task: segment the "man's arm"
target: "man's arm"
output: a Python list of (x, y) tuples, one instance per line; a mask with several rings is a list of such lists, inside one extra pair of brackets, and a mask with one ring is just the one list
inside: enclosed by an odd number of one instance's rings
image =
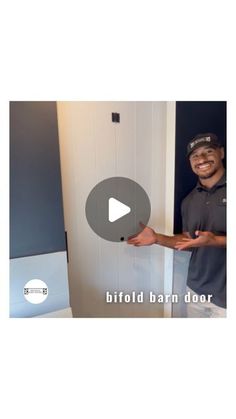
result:
[(128, 239), (127, 243), (138, 247), (141, 246), (146, 246), (156, 244), (166, 247), (178, 250), (190, 250), (193, 248), (207, 246), (222, 247), (226, 247), (226, 236), (219, 236), (207, 231), (195, 231), (196, 238), (192, 239), (189, 233), (185, 232), (172, 236), (168, 236), (163, 234), (157, 233), (149, 227), (145, 227), (142, 232)]
[(159, 233), (155, 233), (156, 237), (156, 239), (155, 243), (162, 246), (174, 249), (176, 248), (177, 243), (181, 242), (186, 239), (189, 240), (190, 238), (190, 237), (189, 233), (185, 232), (181, 234), (172, 235), (174, 236), (169, 236), (162, 234)]
[(146, 246), (154, 244), (156, 244), (174, 249), (178, 242), (182, 241), (184, 239), (189, 239), (190, 235), (187, 233), (180, 234), (172, 236), (168, 236), (163, 234), (157, 233), (152, 229), (149, 227), (145, 227), (140, 233), (128, 239), (127, 243), (136, 246)]
[(180, 250), (187, 250), (191, 248), (201, 247), (205, 246), (222, 247), (226, 247), (226, 243), (227, 239), (226, 236), (220, 236), (208, 231), (201, 231), (197, 230), (195, 233), (196, 237), (195, 239), (189, 238), (183, 238), (175, 244), (175, 249)]

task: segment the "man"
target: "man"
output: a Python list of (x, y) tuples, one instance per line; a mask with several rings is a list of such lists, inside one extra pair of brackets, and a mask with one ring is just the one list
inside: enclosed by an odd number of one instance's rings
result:
[[(198, 177), (198, 183), (192, 191), (183, 201), (181, 206), (183, 226), (183, 233), (172, 236), (167, 236), (156, 232), (149, 227), (145, 227), (140, 234), (128, 239), (128, 243), (137, 246), (142, 246), (156, 244), (179, 250), (188, 250), (192, 252), (189, 265), (187, 283), (188, 290), (193, 301), (187, 304), (187, 317), (226, 317), (226, 185), (225, 170), (223, 166), (224, 150), (214, 133), (198, 134), (187, 146), (187, 154), (192, 170)], [(198, 301), (200, 296), (206, 296), (206, 301)]]

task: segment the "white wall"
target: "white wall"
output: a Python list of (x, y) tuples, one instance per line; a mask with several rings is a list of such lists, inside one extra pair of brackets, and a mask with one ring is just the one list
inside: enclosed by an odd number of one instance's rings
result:
[(173, 293), (178, 294), (179, 300), (177, 304), (173, 304), (172, 309), (172, 317), (187, 317), (186, 304), (184, 301), (184, 296), (186, 293), (186, 289), (187, 277), (189, 262), (191, 256), (191, 252), (185, 251), (184, 252), (174, 251), (173, 266)]
[[(120, 290), (127, 292), (135, 291), (154, 292), (159, 294), (164, 292), (164, 272), (165, 268), (164, 249), (158, 246), (136, 248), (125, 243), (114, 243), (101, 239), (90, 229), (85, 216), (85, 203), (90, 190), (103, 179), (114, 176), (124, 176), (137, 181), (147, 192), (151, 202), (152, 212), (149, 224), (163, 233), (166, 229), (166, 160), (167, 118), (167, 102), (58, 102), (58, 116), (65, 224), (68, 233), (70, 298), (74, 316), (83, 317), (162, 317), (164, 312), (163, 304), (106, 304), (105, 299), (105, 290)], [(111, 123), (111, 112), (120, 112), (120, 124)]]
[[(45, 254), (16, 258), (10, 260), (10, 317), (31, 317), (61, 310), (69, 309), (69, 298), (67, 264), (66, 251), (50, 253)], [(48, 287), (48, 297), (42, 304), (33, 304), (26, 300), (23, 293), (24, 287), (27, 282), (33, 279), (39, 279), (45, 282)], [(53, 314), (50, 315), (54, 318)]]

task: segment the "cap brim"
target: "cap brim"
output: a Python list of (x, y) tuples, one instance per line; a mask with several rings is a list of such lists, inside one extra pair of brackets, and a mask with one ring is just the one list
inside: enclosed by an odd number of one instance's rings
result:
[(189, 157), (194, 151), (200, 147), (205, 147), (203, 146), (210, 148), (220, 148), (223, 146), (219, 144), (218, 145), (216, 144), (198, 144), (194, 147), (188, 152), (187, 153), (187, 157)]

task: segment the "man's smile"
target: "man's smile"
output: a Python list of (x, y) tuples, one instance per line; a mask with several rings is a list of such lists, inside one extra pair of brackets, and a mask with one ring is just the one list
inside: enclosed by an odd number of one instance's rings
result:
[(209, 162), (210, 161), (200, 164), (196, 165), (195, 167), (196, 169), (205, 170), (209, 169), (212, 165), (213, 164), (215, 163), (211, 161)]

